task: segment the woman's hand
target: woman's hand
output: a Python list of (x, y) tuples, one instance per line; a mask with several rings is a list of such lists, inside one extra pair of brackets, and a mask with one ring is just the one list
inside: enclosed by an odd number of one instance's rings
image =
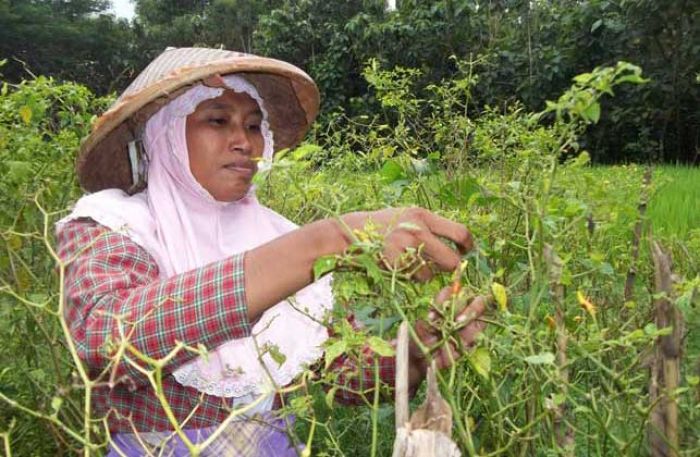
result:
[[(363, 231), (369, 223), (384, 237), (384, 261), (387, 267), (402, 267), (403, 254), (409, 249), (417, 249), (425, 263), (415, 271), (414, 277), (421, 281), (428, 281), (433, 275), (431, 264), (444, 271), (452, 271), (459, 265), (460, 255), (473, 248), (473, 241), (470, 233), (463, 224), (456, 223), (422, 208), (391, 208), (378, 211), (350, 213), (341, 217), (342, 222), (353, 231)], [(441, 237), (455, 242), (457, 250), (447, 245)], [(348, 244), (352, 241), (352, 236), (346, 233), (346, 240)]]
[[(435, 359), (438, 369), (449, 367), (463, 355), (465, 349), (471, 348), (474, 344), (478, 335), (485, 327), (485, 323), (479, 320), (487, 307), (487, 298), (478, 295), (462, 311), (456, 314), (454, 321), (458, 329), (437, 347), (443, 336), (434, 325), (438, 319), (438, 313), (434, 311), (429, 312), (429, 321), (417, 321), (415, 325), (415, 331), (422, 344), (429, 350), (434, 348), (434, 352), (428, 355), (424, 354), (416, 342), (412, 340), (409, 345), (409, 384), (415, 388), (423, 379), (431, 359)], [(436, 306), (440, 307), (453, 297), (452, 285), (442, 289), (436, 296)], [(458, 300), (467, 299), (458, 295), (453, 299)], [(460, 307), (461, 303), (455, 303), (456, 309)]]
[[(378, 211), (349, 213), (337, 219), (325, 219), (309, 224), (247, 252), (245, 258), (245, 288), (250, 321), (254, 321), (267, 309), (311, 283), (314, 279), (313, 268), (315, 261), (321, 256), (342, 254), (350, 245), (355, 237), (351, 231), (363, 231), (369, 223), (384, 237), (383, 261), (387, 267), (398, 267), (406, 257), (402, 255), (410, 248), (419, 252), (424, 262), (417, 267), (414, 277), (425, 282), (433, 276), (433, 265), (443, 271), (453, 271), (460, 263), (460, 254), (472, 248), (472, 237), (464, 225), (454, 222), (421, 208), (392, 208)], [(445, 239), (455, 242), (456, 249), (447, 245)]]

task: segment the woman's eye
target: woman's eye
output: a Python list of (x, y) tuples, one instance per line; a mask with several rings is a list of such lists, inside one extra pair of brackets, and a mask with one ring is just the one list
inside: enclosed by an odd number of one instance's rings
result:
[(248, 129), (252, 131), (260, 131), (261, 126), (258, 124), (252, 124), (248, 126)]
[(219, 126), (221, 125), (225, 125), (227, 121), (225, 118), (210, 118), (209, 121), (209, 123)]

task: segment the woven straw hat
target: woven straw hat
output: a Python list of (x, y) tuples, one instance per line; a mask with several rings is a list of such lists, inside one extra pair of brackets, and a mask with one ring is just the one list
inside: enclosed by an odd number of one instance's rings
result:
[(168, 48), (145, 68), (119, 98), (94, 124), (92, 132), (82, 144), (77, 160), (76, 169), (80, 184), (88, 193), (110, 188), (119, 188), (132, 194), (144, 188), (146, 182), (139, 182), (137, 175), (133, 173), (136, 147), (140, 142), (147, 120), (161, 107), (193, 85), (213, 75), (223, 76), (233, 73), (242, 73), (248, 81), (254, 85), (265, 102), (269, 122), (274, 135), (276, 151), (297, 145), (303, 138), (318, 113), (319, 105), (319, 92), (311, 77), (295, 66), (278, 60), (225, 50), (198, 48)]

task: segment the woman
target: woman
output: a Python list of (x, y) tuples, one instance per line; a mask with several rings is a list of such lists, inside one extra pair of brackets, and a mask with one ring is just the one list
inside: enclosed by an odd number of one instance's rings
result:
[[(296, 455), (281, 432), (284, 423), (272, 413), (280, 400), (274, 393), (322, 356), (322, 343), (329, 337), (324, 323), (333, 301), (328, 277), (313, 283), (313, 263), (321, 256), (342, 253), (352, 241), (352, 233), (371, 221), (384, 234), (386, 262), (398, 262), (405, 249), (421, 246), (426, 263), (415, 275), (420, 281), (432, 277), (431, 264), (447, 272), (459, 264), (459, 254), (440, 239), (450, 238), (463, 251), (472, 247), (469, 232), (462, 226), (421, 209), (388, 209), (372, 212), (357, 212), (299, 227), (257, 202), (251, 180), (259, 167), (269, 166), (274, 151), (298, 144), (318, 112), (318, 90), (307, 74), (285, 62), (221, 50), (189, 48), (166, 50), (141, 73), (110, 110), (101, 117), (82, 146), (76, 169), (82, 186), (92, 193), (79, 200), (71, 214), (57, 224), (59, 254), (65, 262), (66, 315), (79, 352), (94, 377), (104, 381), (94, 390), (91, 407), (96, 417), (107, 416), (114, 455), (145, 455), (145, 448), (156, 448), (170, 455), (186, 455), (189, 444), (211, 439), (205, 455)], [(374, 373), (341, 356), (332, 366), (347, 389), (339, 391), (339, 398), (351, 402), (357, 397), (349, 392), (374, 389)], [(416, 387), (426, 372), (422, 353), (414, 346), (411, 351), (411, 384)], [(379, 358), (380, 379), (393, 384), (393, 357)], [(162, 392), (158, 394), (146, 372), (162, 360)], [(464, 344), (472, 344), (482, 325), (476, 321), (461, 330)], [(481, 315), (484, 302), (476, 299), (464, 312)], [(423, 324), (417, 326), (419, 336), (428, 344), (435, 339)], [(442, 367), (450, 363), (448, 353), (436, 354)], [(190, 349), (202, 345), (212, 352), (204, 356)], [(211, 437), (218, 425), (225, 422), (224, 432)], [(173, 436), (174, 420), (183, 430)], [(244, 411), (232, 420), (234, 407)], [(445, 289), (438, 299), (445, 300), (450, 293)]]

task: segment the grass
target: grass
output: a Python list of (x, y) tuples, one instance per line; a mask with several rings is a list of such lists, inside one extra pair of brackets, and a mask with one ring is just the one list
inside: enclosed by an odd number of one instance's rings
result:
[(648, 215), (658, 233), (664, 235), (682, 238), (687, 237), (690, 231), (700, 229), (700, 168), (695, 168), (679, 166), (662, 166), (657, 168), (654, 179), (659, 183), (656, 194), (651, 199), (648, 210)]
[[(582, 214), (591, 214), (596, 233), (590, 237), (582, 231), (568, 234), (560, 249), (573, 253), (570, 265), (576, 275), (565, 299), (571, 336), (569, 369), (573, 375), (566, 398), (579, 409), (570, 417), (580, 430), (577, 435), (576, 455), (646, 455), (643, 429), (647, 416), (635, 408), (648, 402), (646, 369), (637, 362), (647, 349), (641, 342), (631, 343), (651, 321), (651, 289), (653, 282), (647, 228), (640, 246), (635, 310), (622, 319), (622, 289), (629, 266), (633, 229), (637, 220), (644, 166), (628, 165), (624, 166), (591, 166), (562, 170), (560, 184), (549, 203), (549, 211), (557, 216), (579, 210), (575, 203), (586, 202)], [(515, 338), (503, 329), (515, 329), (528, 319), (524, 307), (534, 296), (510, 286), (511, 312), (525, 320), (511, 321), (501, 315), (497, 321), (502, 327), (489, 330), (492, 386), (482, 381), (463, 363), (455, 389), (445, 389), (446, 395), (454, 395), (458, 417), (475, 419), (471, 436), (480, 452), (494, 452), (507, 444), (508, 419), (521, 426), (528, 421), (519, 403), (529, 397), (535, 409), (558, 393), (556, 376), (539, 366), (517, 371), (525, 356), (554, 350), (550, 333), (542, 323), (553, 307), (546, 299), (536, 303), (531, 335)], [(435, 209), (468, 225), (485, 246), (495, 246), (498, 238), (512, 239), (502, 226), (511, 220), (498, 217), (499, 203), (475, 202), (462, 195), (471, 189), (446, 180), (442, 174), (410, 180), (404, 192), (393, 192), (395, 187), (380, 184), (380, 172), (326, 168), (311, 178), (304, 174), (296, 176), (290, 167), (277, 175), (274, 189), (261, 188), (261, 194), (270, 198), (273, 206), (299, 221), (319, 216), (308, 210), (318, 207), (338, 208), (338, 212), (361, 208), (408, 204), (433, 205)], [(652, 182), (652, 196), (645, 224), (673, 253), (679, 275), (690, 279), (696, 275), (700, 255), (692, 254), (694, 240), (700, 240), (700, 169), (656, 165)], [(371, 408), (326, 408), (324, 391), (313, 394), (315, 420), (319, 421), (313, 447), (315, 455), (369, 455), (371, 428)], [(688, 328), (681, 376), (695, 376), (700, 344), (697, 331), (698, 314), (693, 307), (686, 315)], [(683, 456), (697, 455), (698, 444), (693, 425), (697, 419), (697, 401), (682, 395)], [(378, 455), (390, 455), (393, 431), (391, 403), (380, 407)], [(596, 322), (587, 321), (574, 297), (577, 290), (587, 292), (599, 309)], [(527, 440), (515, 440), (512, 450), (503, 450), (500, 455), (516, 455), (527, 451)], [(498, 182), (497, 169), (474, 170), (474, 177), (491, 176), (484, 182)], [(534, 455), (553, 455), (554, 444), (542, 439)], [(601, 262), (608, 264), (609, 273), (589, 273)], [(300, 436), (307, 436), (309, 424), (301, 419), (298, 430)], [(546, 434), (549, 429), (543, 422), (533, 427)], [(283, 190), (298, 187), (301, 191), (291, 196)], [(613, 384), (604, 374), (607, 370), (616, 376)], [(358, 305), (370, 299), (366, 295), (357, 298)], [(507, 260), (505, 254), (494, 253), (494, 258)], [(442, 187), (453, 191), (454, 197), (441, 191)], [(585, 227), (586, 219), (579, 219), (578, 226)], [(625, 393), (613, 391), (625, 385)], [(577, 279), (586, 275), (587, 282)], [(541, 390), (528, 390), (531, 385)]]

